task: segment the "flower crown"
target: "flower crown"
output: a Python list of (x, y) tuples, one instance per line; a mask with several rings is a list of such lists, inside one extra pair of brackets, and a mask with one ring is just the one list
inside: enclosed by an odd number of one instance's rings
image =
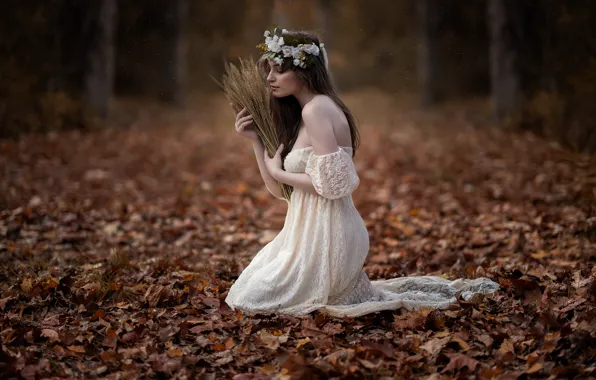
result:
[[(314, 62), (316, 56), (319, 56), (320, 50), (324, 48), (324, 44), (320, 42), (320, 47), (313, 42), (309, 44), (302, 43), (297, 39), (288, 34), (286, 29), (280, 29), (276, 27), (273, 31), (267, 30), (264, 32), (265, 42), (256, 46), (263, 51), (262, 57), (271, 59), (277, 64), (283, 67), (285, 62), (286, 66), (291, 62), (294, 66), (298, 66), (304, 68), (311, 66)], [(284, 39), (284, 34), (286, 34)]]

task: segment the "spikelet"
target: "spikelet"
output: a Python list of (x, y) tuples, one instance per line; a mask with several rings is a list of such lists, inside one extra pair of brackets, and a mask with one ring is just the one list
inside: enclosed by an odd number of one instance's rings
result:
[[(223, 90), (227, 98), (232, 105), (236, 113), (245, 107), (253, 117), (253, 123), (256, 133), (261, 139), (268, 153), (269, 157), (273, 157), (279, 146), (279, 138), (273, 120), (270, 105), (270, 94), (263, 78), (259, 72), (256, 62), (252, 57), (248, 59), (239, 58), (239, 67), (229, 62), (225, 63), (225, 72), (221, 83), (215, 80)], [(289, 202), (293, 187), (286, 184), (281, 184), (282, 194)]]

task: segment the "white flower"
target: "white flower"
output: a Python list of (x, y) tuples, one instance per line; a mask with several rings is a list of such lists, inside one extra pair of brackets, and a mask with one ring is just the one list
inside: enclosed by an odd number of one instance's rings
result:
[(304, 68), (307, 67), (306, 58), (307, 58), (306, 54), (317, 56), (319, 56), (324, 46), (323, 42), (318, 45), (314, 42), (307, 44), (299, 44), (296, 46), (286, 45), (283, 36), (281, 35), (289, 33), (287, 29), (281, 29), (281, 32), (278, 36), (277, 27), (271, 33), (268, 29), (264, 32), (265, 44), (267, 47), (267, 52), (263, 55), (269, 57), (277, 64), (281, 65), (286, 57), (292, 59), (293, 64)]
[(303, 45), (302, 48), (306, 53), (317, 56), (319, 55), (319, 49), (317, 45), (313, 42), (312, 44), (308, 45)]
[(292, 47), (292, 57), (296, 59), (301, 57), (302, 53), (300, 48), (298, 47)]
[[(266, 41), (269, 50), (276, 53), (280, 51), (284, 42), (283, 37), (280, 38), (279, 36), (273, 36), (270, 40)], [(267, 37), (267, 39), (271, 38)]]
[(285, 45), (282, 47), (282, 51), (284, 55), (284, 57), (288, 57), (293, 56), (293, 48), (291, 46)]
[(268, 44), (268, 49), (273, 52), (276, 53), (280, 51), (281, 50), (281, 46), (279, 45), (278, 41), (270, 41), (272, 42)]

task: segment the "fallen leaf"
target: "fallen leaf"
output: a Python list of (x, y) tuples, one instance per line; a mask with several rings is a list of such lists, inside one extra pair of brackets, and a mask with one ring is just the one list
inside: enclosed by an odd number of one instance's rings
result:
[(45, 337), (49, 338), (50, 342), (55, 342), (59, 340), (59, 335), (57, 331), (50, 329), (42, 329), (41, 335)]
[(173, 348), (169, 350), (168, 351), (167, 353), (169, 357), (179, 357), (183, 356), (183, 352), (178, 348)]
[(454, 354), (446, 354), (447, 357), (449, 357), (450, 361), (448, 364), (441, 372), (442, 373), (449, 371), (457, 371), (467, 366), (470, 372), (474, 371), (479, 362), (476, 360), (464, 354), (456, 353)]
[(70, 345), (72, 346), (67, 346), (67, 350), (68, 349), (71, 351), (79, 353), (84, 353), (86, 352), (83, 346), (75, 345)]
[(277, 349), (281, 343), (287, 342), (288, 338), (288, 334), (280, 335), (275, 335), (264, 329), (257, 331), (257, 335), (262, 342), (269, 348), (273, 350)]
[(435, 338), (428, 341), (420, 346), (420, 347), (428, 352), (432, 355), (434, 355), (440, 352), (443, 347), (450, 341), (450, 337), (446, 337), (442, 338)]
[(536, 373), (543, 369), (543, 365), (540, 363), (534, 363), (530, 368), (526, 370), (526, 373), (531, 374)]

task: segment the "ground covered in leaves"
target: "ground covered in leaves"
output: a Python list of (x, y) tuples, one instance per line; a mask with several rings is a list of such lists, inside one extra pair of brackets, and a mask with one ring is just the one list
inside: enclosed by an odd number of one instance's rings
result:
[(365, 268), (371, 279), (431, 273), (449, 278), (487, 276), (502, 285), (497, 293), (456, 302), (450, 310), (389, 310), (357, 318), (333, 319), (316, 312), (299, 318), (281, 314), (250, 317), (232, 311), (223, 301), (231, 284), (252, 258), (283, 227), (286, 205), (269, 194), (260, 177), (249, 141), (233, 134), (233, 117), (223, 99), (211, 98), (189, 122), (180, 124), (150, 116), (130, 128), (88, 132), (64, 132), (0, 142), (0, 373), (7, 378), (72, 377), (134, 378), (147, 376), (251, 379), (268, 378), (435, 378), (469, 376), (488, 379), (523, 378), (584, 378), (596, 376), (596, 219), (594, 181), (588, 159), (566, 153), (555, 145), (532, 135), (503, 132), (485, 125), (482, 105), (458, 105), (424, 113), (396, 99), (365, 92), (346, 96), (361, 122), (362, 144), (354, 159), (362, 182), (352, 197), (369, 230), (371, 247)]

